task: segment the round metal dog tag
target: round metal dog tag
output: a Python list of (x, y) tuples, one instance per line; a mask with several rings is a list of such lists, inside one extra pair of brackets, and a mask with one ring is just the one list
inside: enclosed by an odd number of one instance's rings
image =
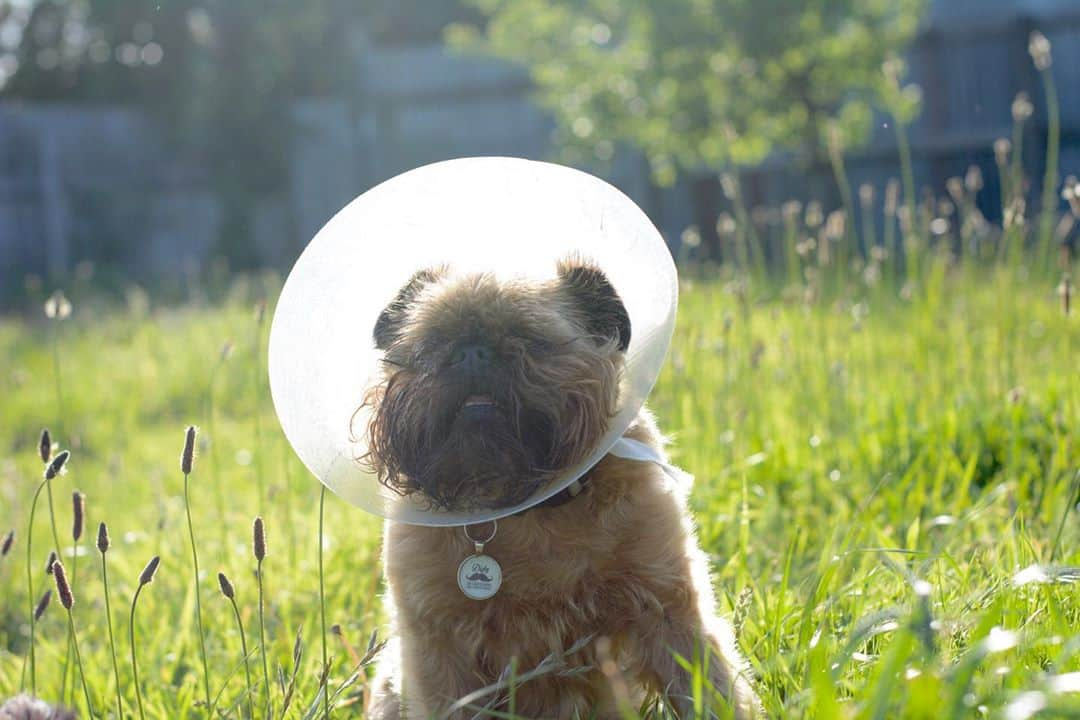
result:
[(499, 563), (492, 557), (481, 554), (477, 554), (467, 557), (458, 568), (458, 584), (463, 593), (468, 597), (475, 600), (482, 600), (487, 599), (495, 595), (501, 585), (502, 573)]

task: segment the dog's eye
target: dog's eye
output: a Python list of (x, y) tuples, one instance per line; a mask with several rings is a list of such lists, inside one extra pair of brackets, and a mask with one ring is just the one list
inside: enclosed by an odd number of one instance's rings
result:
[(520, 357), (526, 355), (542, 356), (554, 354), (560, 345), (547, 338), (536, 336), (529, 336), (522, 335), (509, 338), (504, 344), (507, 354), (513, 357)]
[(424, 368), (439, 367), (447, 361), (452, 351), (452, 343), (443, 338), (435, 336), (428, 336), (416, 343), (409, 353), (408, 363), (415, 367)]
[(418, 369), (429, 370), (433, 370), (444, 367), (449, 361), (449, 357), (450, 353), (448, 348), (436, 348), (428, 350), (420, 350), (413, 354), (411, 364)]
[(509, 356), (519, 356), (526, 353), (535, 351), (535, 347), (533, 339), (517, 334), (512, 334), (503, 338), (498, 347), (500, 352)]

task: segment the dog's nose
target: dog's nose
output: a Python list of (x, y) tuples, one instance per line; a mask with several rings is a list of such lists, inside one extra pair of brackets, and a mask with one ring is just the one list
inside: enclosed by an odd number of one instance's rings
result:
[(488, 368), (492, 359), (492, 351), (484, 345), (476, 344), (468, 344), (457, 347), (450, 358), (452, 366), (471, 373), (479, 372)]

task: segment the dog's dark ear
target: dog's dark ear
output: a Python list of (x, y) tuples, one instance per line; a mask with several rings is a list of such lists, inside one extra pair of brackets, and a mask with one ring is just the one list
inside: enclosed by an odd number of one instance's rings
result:
[(394, 299), (382, 310), (374, 326), (373, 335), (376, 347), (381, 350), (385, 350), (399, 337), (402, 324), (406, 317), (408, 308), (425, 285), (437, 280), (443, 273), (443, 269), (424, 269), (415, 273), (398, 292)]
[(558, 275), (563, 286), (569, 293), (585, 321), (585, 326), (590, 333), (601, 337), (617, 339), (619, 351), (625, 351), (630, 344), (631, 332), (630, 318), (622, 301), (604, 273), (593, 264), (578, 257), (570, 257), (558, 263)]

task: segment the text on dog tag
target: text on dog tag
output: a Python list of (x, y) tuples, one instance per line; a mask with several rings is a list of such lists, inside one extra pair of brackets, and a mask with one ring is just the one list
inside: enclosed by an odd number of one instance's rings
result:
[(460, 565), (458, 571), (458, 583), (461, 590), (467, 597), (476, 600), (482, 600), (487, 599), (495, 595), (501, 585), (502, 573), (499, 563), (492, 557), (481, 554), (477, 554), (467, 557)]

